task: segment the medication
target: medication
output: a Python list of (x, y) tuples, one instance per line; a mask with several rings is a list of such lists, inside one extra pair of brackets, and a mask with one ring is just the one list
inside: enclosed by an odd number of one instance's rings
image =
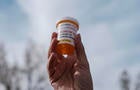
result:
[(63, 18), (57, 22), (56, 27), (58, 31), (58, 35), (57, 37), (58, 43), (56, 49), (57, 52), (62, 55), (70, 55), (74, 53), (75, 47), (75, 42), (74, 44), (75, 37), (79, 28), (79, 25), (77, 20), (71, 17), (65, 17)]

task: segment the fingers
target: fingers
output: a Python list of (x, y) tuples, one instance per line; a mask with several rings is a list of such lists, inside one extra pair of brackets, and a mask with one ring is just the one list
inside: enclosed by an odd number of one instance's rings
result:
[(52, 34), (52, 38), (49, 50), (48, 51), (48, 58), (49, 58), (51, 53), (54, 52), (55, 52), (55, 48), (57, 44), (58, 40), (57, 42), (57, 35), (58, 34), (54, 33)]
[(61, 78), (66, 71), (66, 64), (63, 59), (63, 61), (61, 61), (60, 56), (56, 53), (51, 53), (49, 60), (48, 67), (49, 77), (51, 84), (59, 80), (60, 78), (61, 80)]
[(48, 72), (50, 77), (55, 73), (55, 69), (54, 68), (57, 64), (57, 57), (55, 53), (51, 53), (50, 57), (49, 58), (47, 66)]
[(67, 65), (68, 69), (71, 69), (76, 61), (77, 59), (77, 57), (73, 55), (70, 55), (72, 56), (68, 56), (65, 61), (65, 62)]
[(76, 35), (75, 43), (76, 47), (75, 45), (77, 57), (79, 61), (86, 63), (88, 63), (85, 51), (84, 47), (82, 43), (80, 34)]
[(55, 32), (52, 33), (51, 41), (54, 39), (52, 38), (57, 38), (57, 33)]
[(62, 77), (65, 73), (67, 71), (66, 67), (66, 63), (60, 63), (62, 64), (59, 63), (55, 68), (55, 72), (50, 78), (51, 83), (57, 82), (59, 79), (62, 79)]

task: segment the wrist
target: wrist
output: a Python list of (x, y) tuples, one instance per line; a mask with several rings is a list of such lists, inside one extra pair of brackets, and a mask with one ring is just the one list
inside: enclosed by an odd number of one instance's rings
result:
[(63, 87), (54, 87), (54, 90), (77, 90), (72, 87), (67, 87), (63, 86), (65, 87), (61, 86)]
[(74, 87), (70, 85), (69, 86), (65, 85), (53, 85), (51, 86), (55, 89), (53, 90), (77, 90), (75, 89), (74, 88)]
[(66, 75), (62, 77), (60, 77), (62, 78), (57, 81), (51, 84), (54, 89), (55, 90), (75, 90), (74, 87), (74, 82), (72, 78), (72, 76), (73, 75), (70, 74)]

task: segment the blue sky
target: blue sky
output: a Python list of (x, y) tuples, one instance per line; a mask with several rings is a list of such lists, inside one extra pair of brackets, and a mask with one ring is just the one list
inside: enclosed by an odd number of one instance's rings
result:
[[(0, 36), (1, 36), (0, 38), (6, 41), (11, 42), (25, 39), (26, 36), (25, 36), (28, 31), (29, 30), (25, 29), (25, 27), (28, 27), (28, 19), (27, 15), (23, 13), (23, 12), (19, 6), (16, 2), (16, 0), (1, 0), (0, 3), (0, 20), (1, 18), (0, 23), (0, 33), (1, 31)], [(24, 28), (23, 30), (22, 27), (24, 27)]]
[[(139, 64), (140, 66), (140, 34), (140, 5), (140, 0), (88, 0), (84, 1), (78, 0), (71, 0), (67, 1), (63, 0), (23, 0), (0, 0), (0, 40), (5, 42), (7, 44), (7, 48), (13, 48), (16, 49), (15, 52), (20, 58), (20, 53), (22, 52), (22, 48), (31, 37), (34, 40), (38, 43), (43, 44), (48, 48), (51, 33), (56, 31), (55, 26), (57, 20), (62, 17), (67, 16), (72, 16), (78, 19), (80, 23), (80, 28), (79, 33), (81, 33), (83, 42), (88, 56), (91, 68), (92, 75), (94, 78), (95, 90), (118, 90), (119, 85), (117, 81), (120, 73), (123, 69), (127, 69), (131, 72), (133, 77), (135, 76), (140, 69)], [(12, 50), (10, 49), (10, 53), (8, 54), (12, 54)]]

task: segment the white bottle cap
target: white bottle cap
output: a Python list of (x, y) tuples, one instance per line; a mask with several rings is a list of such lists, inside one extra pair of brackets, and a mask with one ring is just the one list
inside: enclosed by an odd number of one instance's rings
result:
[(77, 27), (78, 30), (79, 28), (79, 23), (75, 18), (71, 17), (63, 17), (62, 19), (58, 20), (57, 24), (56, 22), (56, 27), (61, 23), (65, 22), (69, 22), (73, 24)]

